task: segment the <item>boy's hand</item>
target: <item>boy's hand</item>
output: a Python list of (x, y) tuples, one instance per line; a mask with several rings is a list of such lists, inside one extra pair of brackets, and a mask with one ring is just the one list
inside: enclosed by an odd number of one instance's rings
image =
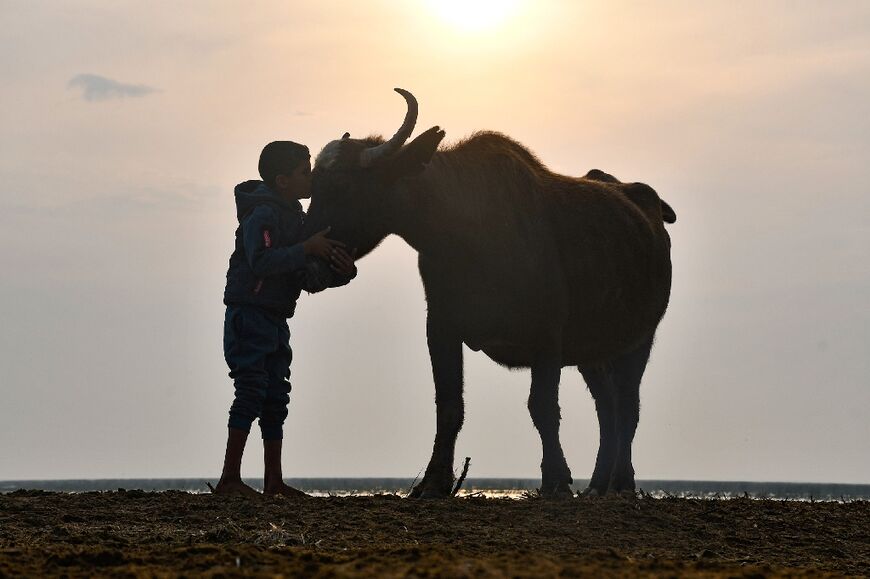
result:
[(348, 277), (352, 276), (355, 273), (356, 269), (354, 262), (357, 250), (354, 248), (349, 255), (343, 248), (336, 248), (332, 250), (332, 254), (330, 258), (330, 265), (333, 270), (339, 274)]
[(306, 255), (313, 255), (331, 262), (332, 253), (334, 249), (339, 249), (345, 247), (345, 243), (327, 238), (326, 235), (332, 228), (328, 227), (314, 235), (303, 243), (303, 250)]

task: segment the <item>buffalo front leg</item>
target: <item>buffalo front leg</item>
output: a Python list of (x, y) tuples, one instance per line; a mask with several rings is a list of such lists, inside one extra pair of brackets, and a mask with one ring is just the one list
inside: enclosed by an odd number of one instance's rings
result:
[(464, 419), (462, 341), (455, 332), (430, 311), (427, 320), (427, 337), (436, 392), (436, 413), (437, 429), (431, 458), (421, 482), (414, 487), (410, 495), (411, 498), (439, 498), (451, 496), (453, 484), (453, 468), (456, 440)]
[(560, 412), (558, 401), (558, 391), (561, 367), (560, 357), (556, 355), (539, 356), (531, 368), (532, 380), (528, 406), (532, 420), (541, 437), (543, 454), (541, 466), (542, 472), (542, 485), (540, 491), (543, 496), (572, 496), (570, 485), (573, 481), (563, 453), (559, 436)]

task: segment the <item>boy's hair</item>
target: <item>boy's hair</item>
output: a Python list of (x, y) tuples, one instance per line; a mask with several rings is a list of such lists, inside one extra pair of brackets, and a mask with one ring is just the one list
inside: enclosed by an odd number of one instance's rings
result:
[(310, 158), (310, 152), (306, 146), (290, 141), (274, 141), (264, 147), (260, 155), (258, 167), (259, 173), (264, 183), (268, 186), (274, 188), (277, 175), (290, 175), (301, 163)]

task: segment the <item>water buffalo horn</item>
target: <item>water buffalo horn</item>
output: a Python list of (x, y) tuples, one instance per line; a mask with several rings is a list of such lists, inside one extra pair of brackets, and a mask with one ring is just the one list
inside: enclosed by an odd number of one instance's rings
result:
[(404, 97), (407, 103), (408, 109), (402, 125), (392, 138), (380, 145), (363, 150), (360, 156), (360, 166), (367, 167), (372, 165), (382, 158), (389, 156), (398, 150), (408, 139), (413, 131), (416, 123), (418, 111), (418, 104), (414, 96), (409, 92), (400, 88), (393, 89)]

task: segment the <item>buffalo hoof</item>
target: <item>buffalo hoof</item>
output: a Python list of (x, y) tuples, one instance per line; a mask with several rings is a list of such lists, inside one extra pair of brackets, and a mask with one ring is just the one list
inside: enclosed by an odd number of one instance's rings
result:
[(424, 480), (417, 484), (412, 490), (408, 497), (412, 499), (444, 499), (452, 497), (452, 479), (446, 484), (428, 480), (425, 477)]
[(592, 499), (601, 497), (602, 495), (599, 490), (593, 487), (588, 487), (582, 491), (577, 495), (583, 498), (587, 498)]
[(444, 492), (441, 490), (436, 490), (424, 489), (421, 493), (418, 498), (424, 500), (434, 500), (447, 499), (452, 497), (452, 493), (448, 492)]
[(553, 464), (549, 464), (542, 461), (542, 478), (539, 493), (541, 497), (554, 499), (567, 498), (573, 498), (574, 494), (570, 487), (573, 482), (570, 471), (564, 462)]
[(574, 497), (574, 493), (566, 483), (562, 485), (558, 485), (554, 488), (546, 489), (542, 487), (540, 490), (540, 496), (547, 499), (558, 500), (572, 499)]
[(629, 465), (623, 468), (616, 468), (609, 482), (608, 488), (608, 492), (612, 494), (618, 494), (621, 496), (633, 496), (635, 491), (636, 486), (633, 468)]

